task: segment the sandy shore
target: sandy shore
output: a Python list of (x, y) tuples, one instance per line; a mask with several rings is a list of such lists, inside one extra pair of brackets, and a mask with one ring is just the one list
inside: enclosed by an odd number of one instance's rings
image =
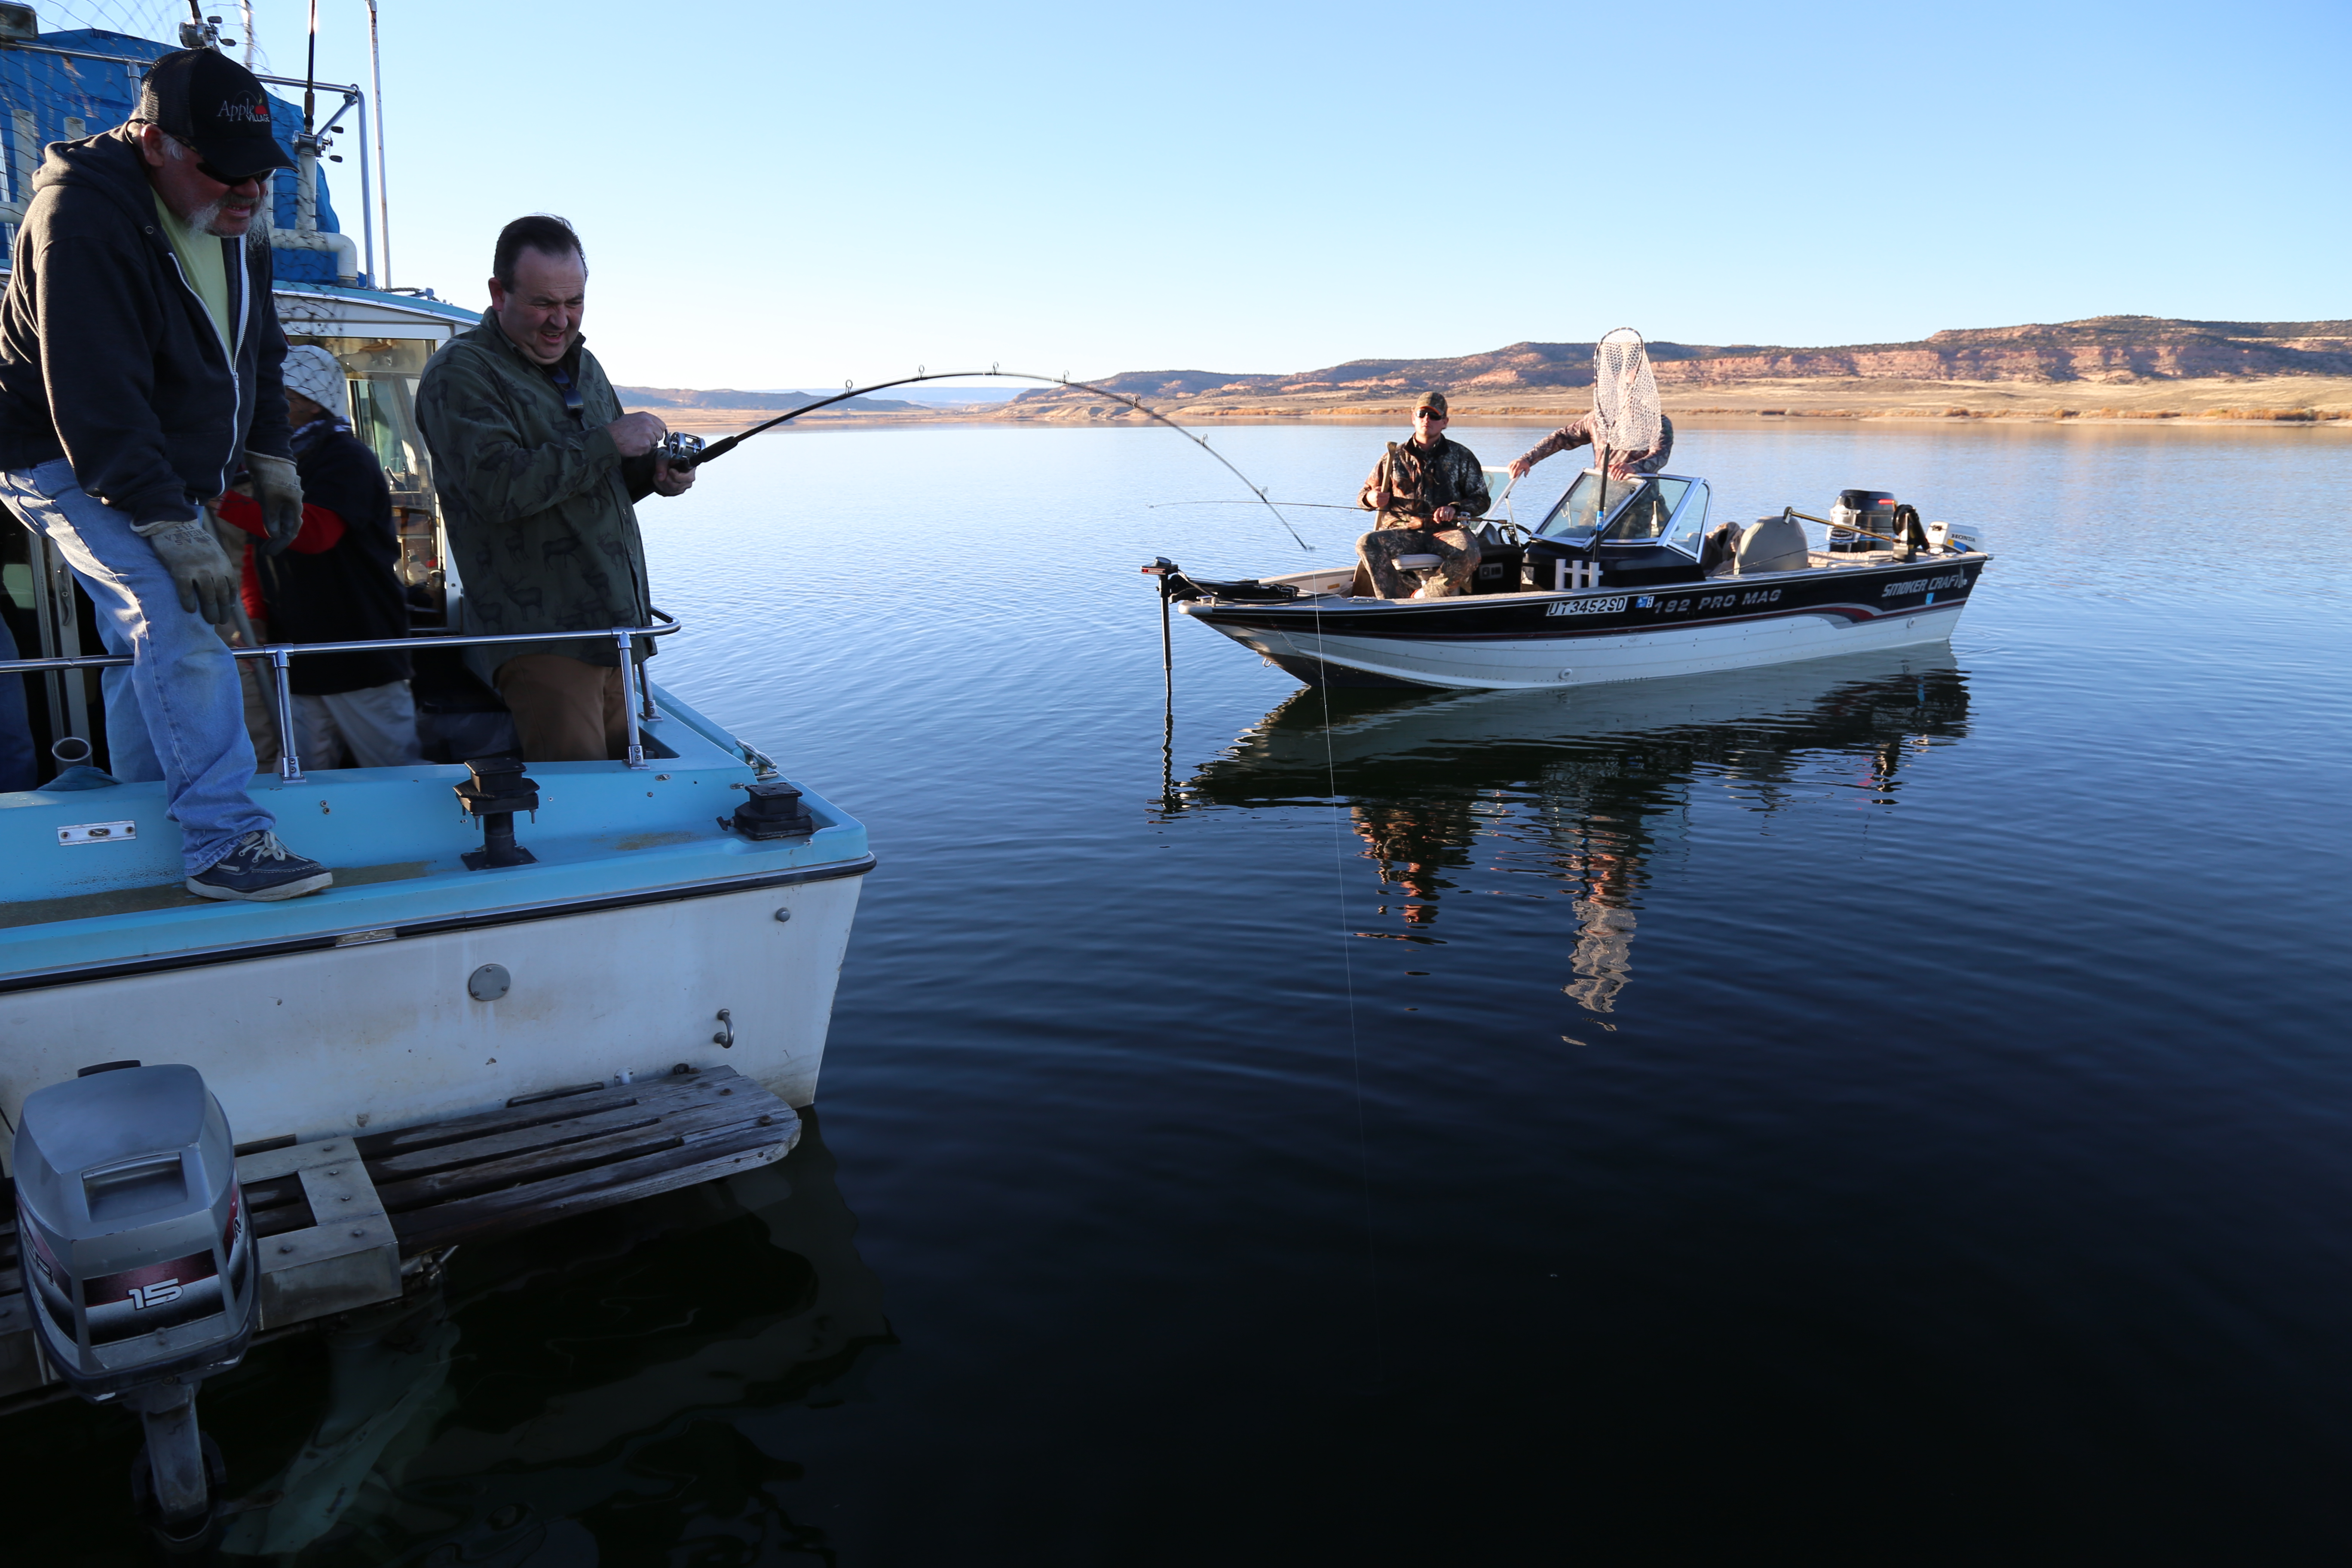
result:
[[(1666, 393), (1661, 401), (1670, 414), (1823, 418), (2131, 421), (2167, 420), (2326, 423), (2352, 430), (2352, 377), (2281, 376), (2136, 381), (2125, 384), (1926, 381), (1840, 378), (1753, 382)], [(1410, 418), (1412, 400), (1307, 395), (1291, 397), (1206, 397), (1152, 404), (1163, 415), (1187, 422), (1397, 422)], [(981, 408), (841, 415), (823, 411), (794, 422), (812, 426), (995, 423), (1136, 423), (1144, 417), (1121, 405), (1082, 393), (1055, 391), (1045, 398)], [(1484, 396), (1465, 393), (1452, 401), (1456, 420), (1490, 423), (1558, 424), (1586, 411), (1588, 399), (1573, 389)], [(672, 427), (700, 432), (736, 432), (774, 416), (771, 409), (659, 409)]]

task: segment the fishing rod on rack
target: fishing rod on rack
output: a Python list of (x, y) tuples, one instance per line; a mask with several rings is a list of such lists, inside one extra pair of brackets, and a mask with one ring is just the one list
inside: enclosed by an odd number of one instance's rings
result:
[(915, 375), (863, 386), (849, 383), (844, 391), (787, 412), (738, 434), (707, 444), (693, 436), (674, 434), (655, 447), (655, 453), (675, 466), (695, 468), (725, 455), (750, 438), (817, 410), (888, 388), (940, 380), (988, 378), (1022, 380), (1087, 392), (1129, 407), (1192, 441), (1234, 475), (1274, 516), (1302, 551), (1312, 550), (1278, 509), (1279, 505), (1311, 504), (1272, 501), (1263, 489), (1202, 437), (1132, 395), (1071, 379), (1003, 371), (993, 365), (986, 372), (927, 373), (920, 368)]

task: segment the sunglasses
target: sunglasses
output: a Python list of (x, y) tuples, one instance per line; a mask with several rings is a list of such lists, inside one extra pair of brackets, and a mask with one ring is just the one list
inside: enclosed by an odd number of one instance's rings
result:
[(1415, 418), (1420, 419), (1427, 419), (1439, 422), (1446, 422), (1448, 418), (1447, 415), (1430, 410), (1424, 409), (1416, 412)]
[(227, 187), (234, 187), (249, 183), (258, 184), (266, 179), (269, 170), (238, 175), (233, 175), (221, 172), (208, 163), (199, 159), (195, 165), (198, 172), (209, 180)]
[[(232, 188), (241, 184), (264, 182), (272, 171), (267, 169), (236, 175), (226, 174), (199, 156), (194, 165), (198, 173), (215, 183)], [(197, 150), (192, 144), (165, 132), (166, 136), (175, 144), (193, 153)]]

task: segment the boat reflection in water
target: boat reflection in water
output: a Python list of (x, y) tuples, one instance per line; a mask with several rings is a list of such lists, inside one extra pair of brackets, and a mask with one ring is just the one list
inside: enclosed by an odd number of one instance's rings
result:
[(242, 1457), (289, 1451), (288, 1407), (317, 1421), (279, 1471), (233, 1504), (224, 1561), (340, 1562), (363, 1544), (368, 1561), (390, 1563), (588, 1562), (634, 1538), (650, 1563), (681, 1539), (728, 1536), (749, 1557), (827, 1550), (822, 1528), (789, 1516), (775, 1483), (796, 1479), (801, 1468), (755, 1442), (743, 1418), (851, 1398), (877, 1349), (897, 1343), (882, 1310), (880, 1285), (853, 1247), (856, 1220), (837, 1190), (815, 1113), (804, 1112), (799, 1145), (779, 1164), (539, 1228), (470, 1258), (461, 1248), (435, 1300), (352, 1314), (342, 1332), (325, 1332), (323, 1377), (307, 1339), (255, 1357), (219, 1387), (211, 1423)]
[(1476, 892), (1571, 899), (1575, 933), (1565, 992), (1589, 1013), (1608, 1014), (1627, 982), (1642, 896), (1659, 860), (1685, 853), (1693, 791), (1711, 787), (1768, 815), (1829, 787), (1849, 789), (1864, 800), (1894, 800), (1908, 755), (1966, 734), (1966, 679), (1942, 647), (1673, 679), (1553, 691), (1393, 695), (1314, 688), (1297, 693), (1165, 798), (1171, 811), (1342, 802), (1382, 885), (1379, 913), (1395, 923), (1356, 934), (1430, 944), (1445, 941), (1439, 919), (1446, 896)]

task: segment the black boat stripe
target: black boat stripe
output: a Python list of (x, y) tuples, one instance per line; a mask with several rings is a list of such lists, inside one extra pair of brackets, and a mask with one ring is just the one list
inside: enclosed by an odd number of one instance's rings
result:
[[(1320, 635), (1326, 639), (1347, 638), (1412, 643), (1556, 642), (1602, 637), (1619, 637), (1660, 629), (1730, 626), (1801, 616), (1838, 616), (1858, 624), (1942, 610), (1964, 603), (1965, 595), (1955, 594), (1949, 604), (1925, 605), (1884, 611), (1865, 605), (1829, 604), (1780, 607), (1746, 615), (1712, 616), (1585, 628), (1566, 626), (1501, 632), (1419, 632), (1372, 628), (1353, 630), (1327, 624)], [(1305, 617), (1287, 617), (1274, 621), (1236, 617), (1210, 619), (1207, 624), (1298, 635)]]
[(353, 927), (272, 942), (154, 955), (113, 963), (59, 968), (0, 976), (0, 994), (142, 974), (211, 966), (301, 952), (335, 950), (341, 938), (389, 930), (396, 939), (498, 927), (612, 910), (863, 876), (876, 868), (876, 857), (869, 852), (858, 859), (597, 898), (574, 900), (417, 921), (388, 927)]

